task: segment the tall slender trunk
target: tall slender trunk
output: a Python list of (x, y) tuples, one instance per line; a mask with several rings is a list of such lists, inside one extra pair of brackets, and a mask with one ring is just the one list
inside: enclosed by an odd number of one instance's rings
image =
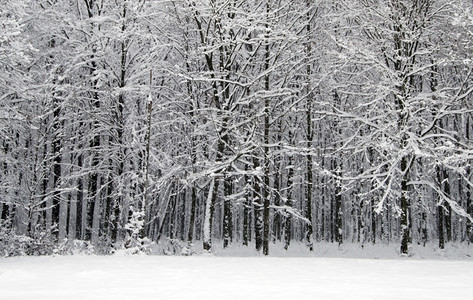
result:
[(153, 108), (153, 99), (152, 94), (153, 74), (151, 68), (149, 74), (149, 91), (147, 103), (147, 129), (145, 139), (146, 146), (145, 151), (145, 174), (143, 190), (142, 207), (142, 212), (145, 224), (144, 225), (141, 233), (140, 234), (141, 238), (144, 238), (146, 234), (148, 234), (150, 230), (150, 222), (147, 218), (148, 209), (149, 185), (150, 187), (149, 180), (150, 153), (151, 139), (152, 116)]
[[(364, 235), (364, 221), (366, 216), (364, 216), (364, 200), (359, 197), (356, 197), (357, 209), (356, 222), (357, 220), (357, 242), (362, 244), (361, 245), (363, 246), (365, 242)], [(360, 189), (361, 191), (361, 186)]]
[[(252, 194), (250, 184), (250, 178), (245, 171), (244, 179), (245, 187), (245, 193), (246, 201), (244, 202), (243, 213), (243, 245), (248, 246), (248, 243), (251, 239), (251, 221), (250, 214), (252, 202)], [(246, 172), (249, 166), (245, 165), (245, 170)]]
[[(70, 192), (61, 192), (59, 196), (60, 200), (59, 204), (58, 237), (59, 241), (63, 241), (67, 237), (68, 233), (68, 225), (71, 202), (71, 196)], [(67, 184), (65, 187), (69, 187), (69, 180), (66, 181), (66, 179), (69, 174), (68, 168), (63, 168), (61, 170), (61, 177), (62, 185)], [(64, 155), (62, 158), (62, 164), (69, 166), (71, 163), (70, 159), (70, 155)], [(70, 147), (63, 146), (67, 149)]]
[(306, 6), (307, 10), (306, 17), (306, 45), (305, 49), (306, 61), (306, 77), (307, 75), (306, 84), (306, 107), (306, 145), (308, 153), (306, 156), (307, 178), (307, 193), (306, 216), (308, 221), (307, 228), (305, 235), (306, 242), (310, 250), (313, 251), (313, 245), (312, 238), (313, 232), (312, 209), (313, 204), (312, 195), (313, 183), (312, 158), (312, 154), (311, 152), (313, 144), (312, 117), (312, 108), (313, 96), (310, 76), (312, 75), (311, 60), (312, 51), (311, 40), (311, 23), (312, 15), (311, 2), (306, 0)]
[[(263, 151), (264, 158), (263, 159), (263, 184), (262, 189), (263, 211), (263, 255), (269, 255), (270, 215), (269, 208), (270, 204), (269, 193), (269, 174), (270, 170), (269, 143), (270, 117), (270, 98), (265, 95), (264, 102), (264, 120)], [(270, 57), (269, 29), (270, 0), (266, 0), (266, 19), (267, 21), (265, 25), (266, 33), (265, 57), (264, 68), (265, 72), (269, 71)], [(270, 75), (267, 73), (264, 80), (264, 87), (266, 92), (269, 92), (270, 88)]]
[[(335, 187), (334, 206), (334, 213), (335, 215), (333, 220), (334, 224), (334, 228), (335, 240), (339, 245), (342, 244), (343, 240), (343, 218), (342, 195), (342, 190), (341, 179), (336, 179)], [(341, 176), (341, 170), (340, 172), (341, 166), (337, 166), (338, 170), (336, 173), (340, 178)]]
[[(97, 168), (99, 164), (99, 158), (97, 153), (93, 153), (92, 156), (91, 168), (92, 172), (88, 180), (88, 186), (87, 193), (88, 191), (87, 200), (87, 219), (85, 231), (85, 240), (91, 240), (92, 234), (93, 222), (96, 202), (99, 201), (98, 188), (98, 184), (99, 176), (97, 172)], [(93, 152), (97, 151), (100, 144), (100, 136), (96, 133), (91, 142), (90, 146)], [(98, 122), (93, 122), (95, 123), (94, 127), (98, 129)]]
[[(187, 240), (189, 244), (193, 241), (196, 220), (197, 198), (196, 182), (192, 182), (191, 187), (191, 203), (188, 229)], [(197, 155), (196, 136), (192, 134), (190, 141), (191, 141), (190, 156), (192, 167), (192, 172), (196, 172)], [(195, 121), (196, 115), (195, 117), (195, 112), (198, 108), (198, 103), (191, 101), (190, 109), (190, 117), (191, 121), (192, 129), (195, 128)], [(192, 95), (192, 86), (190, 81), (187, 81), (187, 89), (189, 94)], [(190, 68), (189, 64), (186, 64), (188, 70), (190, 73)], [(151, 126), (151, 123), (148, 124)]]
[(376, 236), (377, 232), (376, 227), (376, 220), (377, 216), (376, 211), (375, 197), (372, 196), (371, 199), (370, 207), (371, 211), (371, 238), (372, 244), (376, 244)]
[[(275, 172), (274, 179), (274, 189), (275, 193), (274, 198), (274, 204), (277, 208), (281, 205), (280, 186), (280, 174), (281, 162), (278, 158), (275, 162), (274, 171)], [(280, 209), (276, 210), (274, 214), (273, 225), (273, 241), (277, 240), (280, 241), (282, 236), (281, 233), (281, 218)], [(278, 136), (278, 141), (279, 143), (280, 139)]]
[(440, 249), (444, 249), (445, 247), (445, 243), (444, 224), (444, 208), (440, 205), (438, 205), (437, 208), (437, 213), (438, 231), (439, 247)]
[(231, 182), (229, 178), (225, 178), (224, 181), (224, 193), (225, 195), (224, 200), (224, 204), (223, 237), (224, 241), (223, 246), (224, 248), (228, 247), (229, 244), (232, 240), (232, 234), (233, 230), (232, 225), (232, 214), (231, 201), (228, 196), (231, 195), (231, 191), (232, 187)]
[[(327, 195), (326, 176), (321, 176), (320, 183), (321, 198), (320, 202), (320, 240), (328, 242), (329, 241), (329, 237), (326, 231), (327, 231), (326, 220), (327, 202), (326, 204)], [(325, 160), (324, 155), (321, 155), (321, 169), (325, 169)]]
[[(451, 206), (447, 203), (443, 204), (446, 206), (447, 215), (443, 216), (445, 217), (445, 227), (447, 243), (452, 241), (452, 211)], [(446, 196), (450, 198), (450, 188), (449, 177), (447, 172), (444, 167), (442, 171), (443, 175), (442, 177), (443, 181), (443, 190)]]
[[(127, 156), (127, 146), (125, 142), (125, 118), (124, 114), (125, 106), (125, 94), (121, 91), (117, 98), (116, 121), (116, 130), (117, 132), (116, 143), (118, 147), (117, 154), (118, 165), (116, 168), (116, 179), (123, 183), (115, 187), (112, 182), (115, 180), (109, 180), (107, 191), (108, 195), (112, 195), (114, 188), (118, 189), (117, 190), (112, 200), (110, 198), (110, 208), (114, 207), (112, 211), (107, 212), (107, 218), (109, 218), (110, 225), (112, 229), (112, 242), (117, 243), (123, 235), (120, 214), (121, 216), (124, 198), (127, 188), (127, 181), (124, 177), (125, 169), (125, 160)], [(127, 41), (121, 41), (120, 45), (121, 49), (120, 68), (118, 87), (122, 90), (126, 85), (126, 77), (128, 49)], [(121, 32), (125, 35), (126, 30), (127, 4), (126, 1), (123, 5), (122, 16), (123, 19), (121, 27)], [(140, 209), (144, 209), (143, 204), (145, 203), (137, 203), (139, 204), (134, 206)], [(143, 227), (139, 234), (143, 235), (144, 232)]]
[[(62, 146), (61, 139), (62, 131), (60, 118), (61, 110), (58, 95), (53, 95), (53, 133), (52, 137), (53, 139), (52, 143), (53, 159), (53, 185), (52, 218), (52, 225), (56, 224), (59, 227), (60, 211), (61, 193), (60, 189), (61, 181), (62, 150)], [(56, 231), (54, 236), (58, 237), (58, 231)]]
[(181, 241), (185, 241), (185, 227), (186, 221), (185, 223), (186, 217), (186, 209), (187, 193), (187, 189), (183, 188), (182, 192), (180, 194), (179, 212), (178, 216), (179, 220), (180, 221), (178, 230), (179, 234), (179, 238)]
[[(292, 201), (293, 183), (293, 174), (292, 157), (289, 157), (289, 163), (288, 161), (289, 166), (287, 178), (287, 188), (286, 203), (285, 205), (289, 208), (287, 209), (292, 209), (292, 205), (293, 205)], [(286, 212), (285, 227), (285, 233), (284, 237), (285, 243), (285, 247), (283, 247), (287, 250), (289, 248), (292, 237), (292, 216), (291, 212)]]
[[(467, 184), (466, 191), (466, 208), (467, 214), (472, 215), (473, 211), (473, 205), (471, 197), (471, 186)], [(466, 234), (468, 242), (469, 243), (473, 243), (473, 230), (472, 222), (467, 217), (466, 226)], [(470, 116), (467, 115), (466, 118), (465, 131), (465, 135), (467, 140), (470, 141)], [(466, 176), (470, 177), (471, 170), (470, 166), (467, 166), (466, 172)]]
[[(84, 200), (84, 190), (83, 192), (84, 187), (83, 180), (82, 176), (79, 176), (77, 180), (77, 187), (76, 200), (77, 204), (76, 209), (77, 209), (76, 218), (76, 237), (79, 239), (85, 239), (85, 225), (84, 227), (85, 222), (83, 220), (84, 216), (83, 212)], [(83, 166), (83, 155), (79, 153), (77, 160), (77, 170), (81, 170)]]
[(212, 178), (211, 180), (207, 198), (205, 205), (204, 225), (203, 234), (203, 247), (204, 251), (211, 252), (212, 244), (211, 236), (212, 236), (213, 215), (215, 206), (214, 206), (217, 194), (218, 186), (218, 179)]
[(400, 249), (402, 254), (408, 254), (408, 247), (410, 240), (409, 214), (410, 212), (410, 202), (408, 198), (407, 173), (407, 157), (404, 156), (401, 160), (401, 170), (404, 174), (402, 175), (401, 184), (401, 196), (400, 200), (401, 204), (401, 247)]
[(191, 206), (189, 220), (189, 224), (188, 231), (187, 240), (190, 244), (193, 240), (194, 230), (195, 224), (196, 208), (197, 200), (197, 196), (195, 184), (194, 182), (191, 187)]
[[(100, 163), (99, 151), (101, 146), (101, 138), (99, 133), (100, 129), (99, 117), (94, 117), (94, 121), (92, 122), (90, 130), (94, 133), (90, 141), (91, 163), (90, 168), (92, 171), (89, 175), (87, 193), (87, 210), (85, 232), (85, 240), (92, 240), (92, 232), (94, 224), (94, 215), (97, 209), (96, 207), (96, 202), (100, 201), (100, 195), (98, 195), (100, 188), (99, 182), (101, 182), (101, 180), (97, 170)], [(99, 84), (98, 79), (93, 79), (90, 87), (91, 91), (90, 96), (90, 102), (93, 115), (101, 113), (100, 112), (101, 107), (98, 84)], [(90, 55), (89, 74), (91, 78), (96, 78), (96, 73), (98, 69), (98, 64), (96, 58), (97, 47), (92, 44), (92, 54)], [(95, 17), (94, 10), (95, 8), (93, 0), (86, 0), (88, 16), (90, 20)], [(94, 35), (94, 28), (90, 28), (91, 35)]]
[(168, 233), (167, 231), (168, 236), (171, 240), (175, 238), (176, 220), (175, 221), (177, 202), (178, 204), (180, 193), (180, 188), (178, 185), (176, 188), (176, 193), (173, 194), (170, 203), (168, 213), (168, 223), (167, 221), (168, 227)]
[[(466, 199), (467, 213), (468, 215), (472, 215), (473, 211), (473, 207), (471, 199), (471, 187), (468, 186), (466, 189)], [(468, 244), (473, 243), (473, 234), (472, 225), (471, 221), (467, 218), (466, 229), (466, 236), (468, 243)]]
[[(343, 162), (342, 161), (341, 154), (336, 154), (331, 159), (331, 166), (333, 171), (336, 176), (334, 179), (334, 194), (332, 197), (331, 208), (332, 236), (331, 241), (336, 242), (340, 245), (343, 241), (343, 218), (342, 195), (342, 182), (341, 182)], [(335, 119), (333, 127), (335, 132), (338, 136), (340, 139), (342, 135), (342, 130), (338, 119)], [(334, 106), (342, 109), (341, 99), (337, 91), (334, 91)], [(337, 140), (337, 148), (339, 143)]]
[[(68, 234), (67, 238), (71, 241), (77, 239), (77, 218), (78, 206), (80, 205), (77, 200), (77, 196), (78, 190), (71, 192), (70, 197), (69, 215), (68, 226)], [(73, 179), (72, 182), (72, 186), (78, 186), (78, 184), (77, 179)], [(70, 159), (72, 162), (74, 157), (72, 154)], [(72, 172), (72, 168), (71, 166), (71, 170)]]
[(312, 207), (313, 203), (312, 196), (313, 181), (312, 166), (313, 163), (311, 154), (308, 154), (307, 159), (307, 196), (306, 217), (308, 221), (307, 226), (307, 228), (305, 236), (306, 242), (308, 246), (310, 251), (313, 251), (313, 245), (312, 238), (313, 232)]
[[(263, 208), (261, 188), (261, 180), (257, 174), (253, 179), (253, 209), (254, 217), (255, 245), (256, 249), (259, 253), (263, 245)], [(254, 156), (253, 161), (253, 165), (254, 169), (259, 169), (259, 161), (258, 157)]]

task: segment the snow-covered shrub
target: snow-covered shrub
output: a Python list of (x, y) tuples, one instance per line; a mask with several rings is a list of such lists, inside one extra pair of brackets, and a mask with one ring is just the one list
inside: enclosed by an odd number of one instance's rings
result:
[(140, 210), (136, 210), (133, 206), (129, 208), (133, 212), (131, 217), (127, 224), (124, 226), (127, 231), (127, 235), (128, 237), (124, 245), (124, 249), (125, 253), (129, 255), (144, 254), (150, 254), (152, 242), (149, 238), (141, 238), (141, 233), (144, 227), (144, 211)]
[(0, 251), (1, 255), (5, 257), (16, 256), (20, 256), (31, 255), (29, 250), (32, 243), (32, 239), (26, 236), (8, 235), (0, 234)]
[(55, 246), (49, 234), (38, 230), (30, 236), (22, 235), (17, 235), (11, 228), (9, 222), (5, 220), (0, 220), (0, 256), (8, 257), (11, 256), (20, 256), (43, 255), (50, 255), (54, 253)]
[(94, 246), (92, 245), (90, 241), (76, 240), (71, 240), (65, 239), (58, 243), (58, 244), (54, 252), (55, 254), (64, 255), (89, 255), (96, 254), (96, 250)]
[(4, 220), (0, 220), (0, 257), (23, 256), (54, 255), (52, 254), (65, 255), (86, 254), (84, 255), (96, 254), (96, 250), (89, 241), (73, 240), (71, 241), (67, 239), (56, 241), (54, 237), (38, 228), (37, 227), (31, 235), (32, 236), (18, 235), (12, 230), (9, 222)]
[[(151, 248), (153, 244), (153, 243), (150, 239), (146, 238), (142, 238), (136, 237), (138, 238), (128, 239), (127, 241), (124, 245), (124, 247), (123, 251), (124, 251), (126, 255), (136, 255), (147, 254), (151, 254)], [(120, 251), (115, 251), (118, 252), (122, 252)]]
[(185, 256), (190, 256), (196, 254), (196, 252), (194, 248), (194, 244), (188, 243), (187, 245), (182, 248), (180, 255)]
[(194, 245), (176, 239), (172, 239), (163, 237), (158, 242), (153, 245), (151, 253), (153, 254), (166, 255), (178, 255), (189, 256), (195, 254)]

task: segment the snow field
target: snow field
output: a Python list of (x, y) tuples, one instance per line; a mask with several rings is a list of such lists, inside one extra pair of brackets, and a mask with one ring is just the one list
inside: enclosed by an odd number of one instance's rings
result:
[(390, 260), (333, 258), (224, 257), (206, 256), (59, 256), (55, 257), (20, 257), (0, 259), (0, 298), (5, 300), (24, 299), (180, 299), (397, 299), (471, 299), (473, 292), (473, 262), (469, 260), (415, 260), (410, 258)]

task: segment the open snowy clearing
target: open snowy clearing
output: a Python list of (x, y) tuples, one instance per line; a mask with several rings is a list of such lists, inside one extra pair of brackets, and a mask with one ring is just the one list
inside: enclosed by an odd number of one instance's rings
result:
[(391, 260), (331, 258), (225, 257), (193, 256), (189, 257), (175, 256), (59, 256), (55, 257), (21, 257), (0, 259), (0, 291), (2, 299), (183, 299), (466, 299), (472, 296), (473, 261), (468, 260), (417, 260), (408, 258)]

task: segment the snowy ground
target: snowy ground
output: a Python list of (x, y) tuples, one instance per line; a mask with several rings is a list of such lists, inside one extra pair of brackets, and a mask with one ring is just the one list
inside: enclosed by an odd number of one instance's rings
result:
[[(320, 242), (314, 243), (314, 251), (310, 252), (305, 244), (301, 242), (294, 242), (290, 244), (289, 250), (285, 250), (283, 243), (270, 244), (269, 250), (270, 256), (279, 257), (305, 257), (348, 258), (387, 259), (400, 259), (400, 245), (395, 243), (387, 244), (380, 243), (375, 245), (368, 243), (362, 246), (356, 243), (344, 243), (339, 246), (337, 243), (332, 243)], [(430, 243), (425, 246), (414, 244), (410, 245), (409, 256), (412, 259), (468, 260), (473, 261), (473, 244), (469, 245), (460, 243), (447, 243), (444, 249), (439, 249), (437, 243)], [(213, 244), (214, 253), (218, 256), (241, 257), (253, 257), (257, 255), (254, 244), (248, 246), (244, 246), (239, 243), (232, 243), (228, 249), (222, 249), (222, 242), (217, 242)], [(201, 243), (195, 244), (195, 250), (198, 254), (203, 252)]]
[(292, 299), (467, 299), (471, 299), (473, 292), (473, 261), (469, 259), (415, 259), (411, 258), (379, 259), (313, 257), (227, 257), (203, 256), (78, 256), (37, 257), (20, 257), (0, 259), (0, 298), (8, 300), (19, 299), (175, 299)]

